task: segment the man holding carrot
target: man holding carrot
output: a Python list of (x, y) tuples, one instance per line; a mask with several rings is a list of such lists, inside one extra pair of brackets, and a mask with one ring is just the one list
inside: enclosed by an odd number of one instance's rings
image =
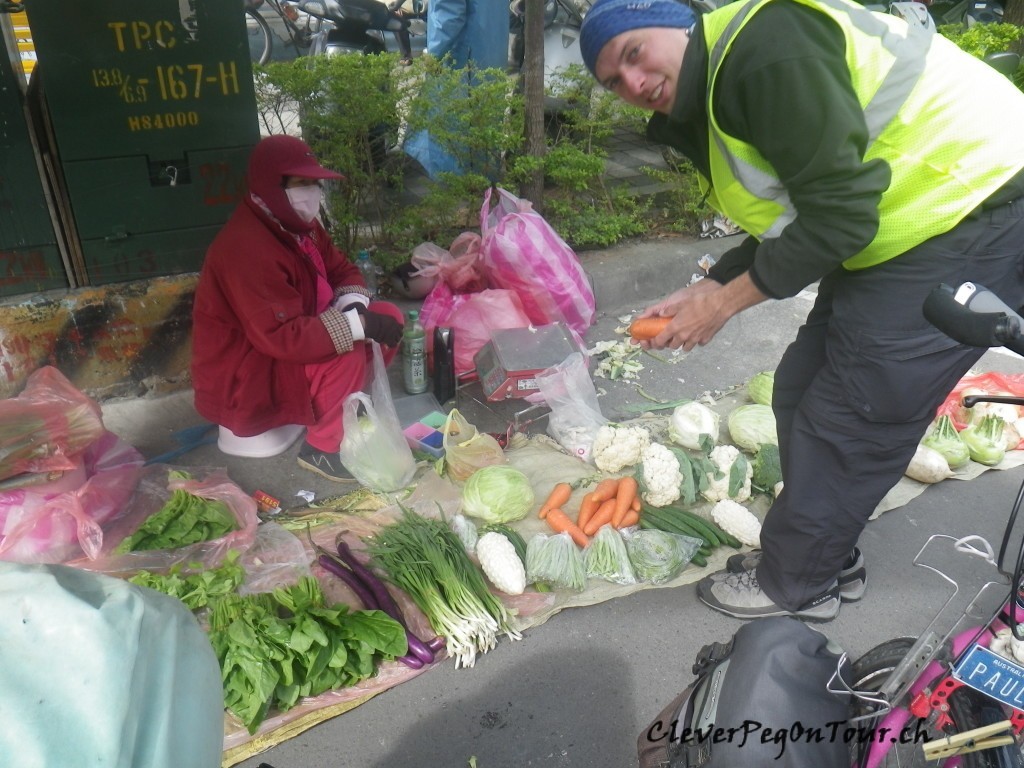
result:
[(858, 599), (865, 588), (865, 567), (855, 543), (877, 504), (902, 475), (937, 407), (984, 350), (959, 345), (925, 322), (921, 310), (926, 295), (939, 283), (984, 283), (1012, 307), (1024, 305), (1024, 95), (1000, 74), (932, 32), (842, 0), (740, 0), (700, 17), (676, 0), (597, 0), (585, 18), (580, 39), (584, 61), (600, 83), (631, 104), (653, 110), (648, 137), (681, 150), (698, 170), (709, 203), (751, 235), (710, 269), (709, 278), (678, 290), (647, 308), (641, 318), (669, 317), (666, 328), (644, 345), (688, 349), (709, 343), (732, 316), (765, 300), (785, 299), (820, 280), (815, 305), (776, 369), (773, 399), (785, 487), (765, 517), (760, 552), (732, 557), (726, 570), (700, 581), (697, 596), (711, 608), (739, 618), (785, 615), (826, 622), (838, 615), (841, 599)]

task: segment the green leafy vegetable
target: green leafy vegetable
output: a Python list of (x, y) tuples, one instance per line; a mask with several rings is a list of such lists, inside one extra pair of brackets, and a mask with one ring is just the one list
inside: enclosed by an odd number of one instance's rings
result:
[(739, 406), (732, 411), (727, 418), (728, 429), (734, 443), (745, 450), (755, 454), (764, 442), (778, 445), (777, 430), (774, 414), (770, 406), (759, 404), (748, 404)]
[(528, 543), (526, 565), (528, 583), (539, 582), (582, 592), (586, 585), (586, 571), (581, 552), (567, 532), (555, 535), (536, 534)]
[(181, 600), (191, 610), (196, 611), (206, 606), (214, 599), (235, 592), (244, 581), (245, 573), (238, 561), (239, 553), (232, 549), (227, 555), (223, 564), (214, 568), (206, 568), (200, 563), (190, 563), (187, 567), (192, 573), (183, 573), (185, 566), (180, 564), (171, 568), (167, 574), (160, 574), (142, 570), (128, 580), (133, 584), (153, 589)]
[(635, 584), (636, 580), (621, 533), (611, 525), (603, 525), (584, 550), (584, 562), (587, 575), (621, 584)]
[(753, 376), (748, 383), (748, 393), (752, 401), (757, 404), (770, 406), (772, 402), (774, 383), (774, 371), (763, 371)]
[(702, 543), (701, 539), (679, 535), (655, 529), (633, 531), (625, 540), (626, 549), (635, 574), (640, 581), (659, 584), (669, 581), (683, 569), (697, 553)]
[(753, 470), (752, 485), (768, 493), (772, 493), (776, 485), (783, 480), (782, 476), (780, 455), (778, 446), (771, 443), (764, 443), (757, 452), (753, 464)]
[(462, 491), (463, 514), (492, 523), (512, 522), (523, 519), (534, 506), (535, 496), (531, 483), (524, 473), (512, 467), (500, 465), (492, 465), (477, 470), (467, 479)]
[(221, 666), (226, 705), (253, 734), (273, 708), (283, 712), (294, 706), (300, 698), (318, 695), (328, 690), (352, 685), (372, 675), (379, 663), (408, 653), (405, 629), (381, 611), (349, 611), (345, 606), (325, 607), (323, 595), (315, 578), (305, 577), (294, 586), (276, 589), (273, 593), (244, 596), (229, 594), (211, 603), (210, 639)]
[[(219, 538), (238, 528), (237, 521), (229, 508), (221, 501), (208, 499), (192, 494), (182, 489), (176, 489), (161, 509), (147, 518), (137, 530), (121, 542), (115, 550), (116, 554), (139, 551), (170, 549)], [(188, 474), (172, 471), (171, 476), (188, 479)]]
[(367, 545), (374, 563), (386, 573), (389, 580), (405, 592), (425, 614), (436, 634), (446, 638), (448, 654), (455, 658), (456, 666), (474, 666), (476, 655), (495, 647), (499, 632), (516, 641), (521, 637), (504, 605), (489, 591), (482, 572), (469, 558), (459, 538), (443, 521), (424, 518), (408, 510), (404, 510), (397, 523), (384, 527)]

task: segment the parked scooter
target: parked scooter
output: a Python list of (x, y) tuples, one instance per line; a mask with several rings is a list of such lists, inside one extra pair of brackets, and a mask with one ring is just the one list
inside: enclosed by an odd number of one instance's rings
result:
[(409, 13), (401, 9), (401, 1), (387, 5), (377, 0), (298, 0), (297, 4), (300, 11), (331, 24), (318, 49), (311, 51), (313, 55), (319, 54), (334, 55), (351, 53), (378, 54), (394, 49), (388, 46), (389, 37), (404, 61), (410, 61), (417, 50), (424, 48), (426, 29), (423, 14)]

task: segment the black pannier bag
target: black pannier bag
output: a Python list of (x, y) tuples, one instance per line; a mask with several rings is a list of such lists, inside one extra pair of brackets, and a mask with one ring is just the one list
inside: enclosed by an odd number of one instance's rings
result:
[[(639, 768), (849, 768), (854, 725), (849, 724), (851, 696), (829, 691), (829, 682), (835, 677), (842, 654), (823, 634), (790, 617), (756, 619), (743, 625), (727, 643), (714, 643), (701, 649), (692, 670), (697, 677), (638, 737)], [(840, 690), (843, 682), (834, 679), (830, 688)], [(844, 678), (850, 678), (844, 666)]]

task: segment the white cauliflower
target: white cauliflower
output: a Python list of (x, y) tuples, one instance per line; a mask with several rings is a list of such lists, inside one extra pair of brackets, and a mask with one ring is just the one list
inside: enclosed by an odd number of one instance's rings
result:
[(710, 512), (710, 516), (719, 527), (739, 540), (742, 544), (757, 548), (760, 548), (760, 539), (761, 523), (756, 516), (745, 507), (735, 501), (727, 499), (715, 504)]
[(598, 429), (591, 450), (591, 456), (595, 465), (604, 472), (615, 473), (640, 462), (642, 452), (651, 442), (649, 433), (645, 428), (638, 426), (615, 426), (605, 424)]
[[(707, 472), (709, 487), (702, 492), (706, 499), (714, 502), (730, 499), (739, 502), (749, 500), (751, 493), (751, 484), (753, 473), (753, 468), (751, 464), (736, 447), (729, 445), (721, 445), (712, 449), (709, 455), (709, 459), (718, 469), (722, 476), (718, 477), (712, 472)], [(737, 473), (742, 473), (742, 481), (735, 494), (729, 494), (734, 466)]]
[(487, 577), (496, 588), (509, 595), (523, 594), (526, 586), (526, 574), (524, 565), (515, 550), (514, 546), (508, 538), (500, 533), (493, 531), (480, 536), (476, 544), (476, 554), (481, 567)]
[(651, 443), (643, 449), (641, 457), (643, 464), (643, 480), (647, 490), (642, 497), (650, 506), (661, 507), (670, 504), (680, 498), (683, 478), (678, 460), (671, 450), (659, 443)]

